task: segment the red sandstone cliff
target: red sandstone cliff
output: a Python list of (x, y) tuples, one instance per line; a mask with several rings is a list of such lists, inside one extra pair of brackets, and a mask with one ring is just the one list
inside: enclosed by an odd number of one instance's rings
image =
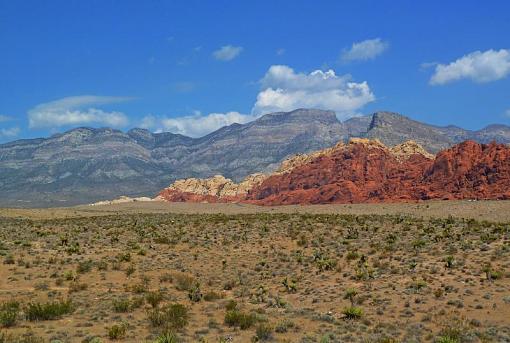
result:
[(502, 144), (481, 144), (471, 141), (466, 141), (441, 152), (435, 157), (427, 153), (412, 141), (389, 149), (376, 140), (354, 139), (348, 144), (341, 144), (317, 153), (299, 157), (294, 163), (282, 163), (290, 167), (266, 177), (261, 177), (242, 193), (231, 196), (214, 195), (180, 191), (173, 186), (160, 192), (160, 198), (170, 201), (207, 202), (245, 202), (265, 205), (340, 203), (415, 201), (433, 199), (510, 199), (510, 147)]

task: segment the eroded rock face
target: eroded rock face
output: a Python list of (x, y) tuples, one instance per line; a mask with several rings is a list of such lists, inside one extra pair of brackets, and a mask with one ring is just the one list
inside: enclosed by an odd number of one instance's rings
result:
[(345, 146), (340, 146), (330, 154), (321, 156), (311, 162), (298, 167), (287, 174), (271, 176), (249, 193), (248, 202), (265, 205), (335, 203), (414, 201), (433, 199), (510, 199), (510, 148), (503, 144), (480, 144), (473, 141), (467, 141), (441, 152), (433, 159), (415, 143), (407, 143), (388, 149), (379, 143), (356, 140)]
[(385, 202), (414, 201), (434, 199), (510, 199), (510, 147), (503, 144), (480, 144), (473, 141), (466, 141), (440, 153), (435, 157), (427, 152), (416, 142), (411, 141), (389, 148), (377, 140), (357, 138), (350, 140), (349, 144), (340, 143), (333, 147), (309, 154), (302, 154), (286, 160), (276, 172), (270, 175), (257, 174), (238, 184), (219, 176), (204, 180), (191, 179), (177, 182), (160, 194), (161, 198), (169, 201), (212, 202), (243, 202), (266, 205), (340, 203)]
[(414, 141), (411, 140), (395, 146), (390, 149), (392, 153), (396, 158), (400, 160), (404, 160), (408, 159), (411, 155), (417, 154), (422, 155), (430, 159), (434, 159), (434, 155), (428, 152), (420, 145)]
[(238, 184), (229, 179), (219, 175), (206, 179), (199, 179), (193, 178), (178, 180), (158, 194), (157, 199), (175, 202), (224, 202), (229, 201), (231, 202), (244, 199), (249, 190), (263, 182), (268, 175), (257, 173), (248, 176)]
[(459, 199), (471, 198), (488, 199), (510, 199), (510, 147), (503, 144), (480, 144), (473, 141), (466, 141), (451, 148), (440, 152), (431, 166), (424, 171), (422, 183), (426, 191), (426, 198)]
[[(400, 147), (395, 148), (395, 152), (385, 146), (377, 140), (359, 139), (353, 139), (347, 144), (339, 144), (327, 153), (282, 175), (274, 175), (265, 180), (261, 185), (254, 188), (247, 197), (250, 202), (266, 205), (366, 202), (384, 201), (393, 199), (410, 200), (415, 197), (413, 184), (416, 179), (432, 162), (430, 156), (419, 153), (420, 149), (410, 151)], [(408, 154), (401, 154), (402, 150), (408, 151)]]

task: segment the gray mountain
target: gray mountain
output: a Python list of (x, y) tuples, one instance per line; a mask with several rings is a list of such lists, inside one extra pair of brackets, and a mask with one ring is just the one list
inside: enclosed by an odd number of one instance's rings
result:
[(170, 133), (154, 133), (141, 129), (133, 129), (126, 133), (108, 128), (95, 129), (89, 128), (79, 128), (44, 139), (21, 140), (0, 145), (0, 206), (52, 206), (88, 203), (103, 199), (111, 199), (123, 194), (132, 196), (147, 195), (152, 196), (177, 178), (192, 177), (207, 177), (218, 173), (239, 180), (250, 173), (274, 169), (281, 160), (290, 155), (325, 148), (347, 138), (345, 126), (337, 120), (334, 112), (302, 109), (290, 112), (269, 114), (247, 124), (234, 124), (220, 129), (206, 136), (197, 139)]
[(227, 126), (201, 138), (193, 138), (171, 133), (152, 133), (143, 129), (133, 129), (127, 132), (106, 128), (97, 129), (79, 128), (47, 138), (20, 140), (0, 145), (0, 206), (52, 206), (80, 204), (115, 198), (121, 195), (138, 196), (143, 195), (152, 196), (178, 178), (195, 177), (208, 177), (218, 173), (238, 181), (249, 173), (272, 170), (287, 156), (316, 150), (331, 146), (350, 137), (366, 137), (377, 138), (389, 145), (397, 144), (409, 139), (414, 139), (430, 151), (434, 152), (466, 139), (473, 139), (485, 142), (495, 139), (501, 142), (510, 142), (510, 127), (502, 125), (491, 125), (479, 131), (471, 131), (452, 126), (440, 127), (424, 124), (395, 113), (379, 112), (372, 115), (352, 118), (342, 123), (337, 120), (334, 112), (320, 110), (300, 109), (290, 112), (271, 113), (247, 124), (235, 124)]
[(468, 130), (452, 125), (442, 127), (419, 122), (397, 113), (389, 112), (377, 112), (370, 116), (371, 119), (365, 133), (360, 133), (360, 136), (371, 138), (377, 138), (386, 145), (395, 145), (411, 139), (414, 140), (430, 152), (434, 153), (466, 140), (474, 140), (483, 143), (487, 143), (493, 141), (504, 143), (510, 143), (510, 127), (503, 125), (490, 125), (481, 130), (475, 131)]

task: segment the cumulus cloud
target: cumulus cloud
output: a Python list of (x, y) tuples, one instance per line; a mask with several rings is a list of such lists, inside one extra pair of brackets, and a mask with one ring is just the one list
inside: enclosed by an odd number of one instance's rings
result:
[(20, 129), (19, 127), (13, 127), (11, 128), (0, 128), (0, 138), (12, 138), (18, 136)]
[(150, 115), (143, 118), (140, 126), (147, 129), (151, 129), (155, 131), (167, 131), (193, 137), (201, 137), (222, 127), (236, 123), (243, 124), (252, 121), (258, 117), (256, 115), (244, 114), (233, 111), (232, 112), (222, 113), (211, 113), (207, 115), (204, 115), (199, 112), (195, 112), (194, 114), (185, 116), (172, 118), (164, 117), (157, 117)]
[(228, 46), (224, 46), (217, 50), (213, 52), (213, 57), (218, 60), (223, 61), (230, 61), (239, 56), (243, 49), (242, 47), (238, 46), (226, 45)]
[(127, 97), (95, 96), (88, 95), (84, 96), (76, 96), (68, 97), (38, 105), (28, 111), (29, 123), (29, 128), (53, 128), (70, 125), (97, 124), (105, 125), (115, 127), (122, 127), (128, 124), (128, 118), (122, 112), (112, 111), (108, 112), (94, 107), (95, 106), (122, 102), (132, 99)]
[(357, 115), (359, 110), (368, 103), (376, 99), (366, 82), (354, 83), (350, 75), (337, 76), (333, 70), (316, 70), (310, 73), (300, 73), (285, 65), (272, 65), (260, 81), (261, 88), (250, 115), (234, 111), (223, 113), (212, 113), (205, 115), (198, 111), (189, 115), (178, 117), (169, 117), (148, 115), (141, 120), (139, 126), (156, 132), (167, 131), (193, 137), (201, 137), (222, 127), (237, 123), (243, 124), (254, 120), (266, 113), (282, 111), (289, 111), (299, 108), (316, 108), (332, 110), (336, 112), (339, 119), (344, 120)]
[(463, 79), (470, 79), (475, 82), (482, 83), (498, 80), (503, 78), (510, 74), (510, 49), (502, 49), (498, 51), (490, 49), (484, 52), (476, 51), (468, 54), (448, 64), (439, 64), (435, 66), (435, 71), (430, 80), (430, 84), (435, 85), (442, 85), (451, 82)]
[(341, 60), (345, 62), (358, 61), (363, 61), (373, 59), (384, 52), (389, 46), (389, 43), (384, 41), (379, 38), (376, 38), (354, 43), (352, 45), (349, 49), (344, 49), (341, 55)]
[(336, 112), (339, 119), (343, 120), (356, 115), (358, 110), (368, 103), (374, 101), (375, 97), (366, 81), (358, 83), (351, 81), (351, 75), (337, 76), (333, 70), (324, 71), (316, 70), (308, 74), (295, 72), (292, 68), (284, 65), (272, 65), (261, 81), (262, 89), (259, 93), (255, 104), (252, 110), (253, 115), (279, 111), (289, 111), (298, 108), (316, 108), (332, 110)]

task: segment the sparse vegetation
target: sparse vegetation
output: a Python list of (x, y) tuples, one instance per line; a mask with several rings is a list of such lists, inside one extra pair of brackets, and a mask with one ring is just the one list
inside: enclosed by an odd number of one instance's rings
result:
[[(169, 214), (140, 214), (36, 220), (0, 217), (0, 267), (5, 278), (0, 295), (0, 326), (5, 342), (47, 342), (56, 340), (98, 343), (107, 340), (132, 341), (141, 337), (147, 342), (228, 342), (232, 337), (235, 341), (332, 342), (338, 341), (390, 343), (410, 341), (439, 342), (463, 342), (476, 337), (488, 342), (510, 340), (509, 322), (506, 318), (510, 285), (508, 274), (510, 253), (509, 224), (453, 218), (423, 219), (400, 215), (344, 215), (276, 214), (238, 215), (208, 214), (185, 215)], [(477, 319), (457, 323), (456, 319), (464, 316)], [(61, 319), (57, 325), (45, 321)]]

